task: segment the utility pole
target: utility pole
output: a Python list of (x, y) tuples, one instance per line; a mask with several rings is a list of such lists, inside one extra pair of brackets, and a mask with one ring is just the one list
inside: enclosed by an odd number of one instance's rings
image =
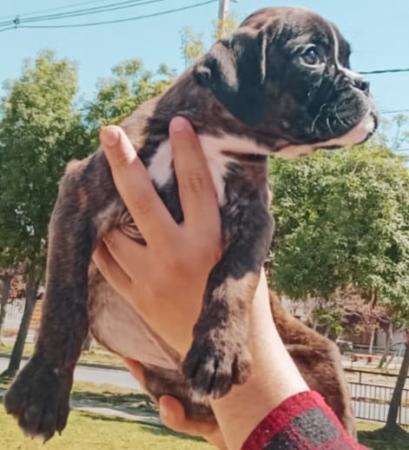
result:
[(218, 25), (220, 32), (221, 36), (219, 37), (223, 37), (225, 33), (225, 25), (226, 21), (228, 18), (229, 9), (230, 5), (230, 0), (219, 0), (219, 13), (218, 20), (219, 24)]

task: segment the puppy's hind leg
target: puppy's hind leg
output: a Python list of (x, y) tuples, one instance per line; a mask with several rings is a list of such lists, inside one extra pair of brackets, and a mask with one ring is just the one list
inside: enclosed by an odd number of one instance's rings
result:
[[(88, 200), (92, 200), (87, 179), (82, 173), (68, 173), (61, 182), (58, 200), (52, 215), (49, 232), (49, 243), (45, 299), (39, 335), (32, 358), (21, 371), (5, 396), (5, 405), (7, 412), (17, 418), (20, 426), (30, 436), (41, 436), (45, 440), (50, 439), (56, 431), (61, 432), (65, 427), (69, 411), (69, 396), (72, 385), (74, 368), (80, 354), (82, 344), (88, 332), (87, 302), (88, 296), (88, 268), (97, 237), (97, 229), (93, 217), (97, 204), (93, 203), (94, 211), (89, 211)], [(86, 170), (92, 171), (92, 165), (96, 163), (92, 161), (87, 163)]]

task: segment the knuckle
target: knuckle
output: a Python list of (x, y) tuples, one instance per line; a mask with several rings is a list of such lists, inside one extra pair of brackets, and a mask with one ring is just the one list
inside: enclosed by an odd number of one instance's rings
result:
[(184, 180), (184, 187), (191, 192), (196, 194), (202, 192), (204, 188), (205, 181), (202, 173), (198, 170), (196, 170), (187, 175)]
[(131, 153), (125, 149), (121, 148), (117, 148), (113, 149), (109, 149), (109, 154), (107, 149), (106, 152), (111, 166), (115, 169), (121, 169), (126, 168), (131, 165), (134, 159)]
[(150, 213), (152, 208), (152, 205), (148, 198), (148, 196), (146, 192), (145, 194), (142, 192), (135, 196), (132, 200), (132, 210), (139, 215), (146, 215)]

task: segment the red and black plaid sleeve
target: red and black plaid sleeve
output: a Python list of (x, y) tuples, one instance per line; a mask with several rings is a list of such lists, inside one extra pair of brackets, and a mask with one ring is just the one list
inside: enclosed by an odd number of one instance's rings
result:
[(362, 450), (367, 449), (355, 441), (348, 435), (335, 415), (318, 392), (308, 391), (296, 395), (286, 400), (270, 413), (251, 434), (243, 446), (243, 450)]

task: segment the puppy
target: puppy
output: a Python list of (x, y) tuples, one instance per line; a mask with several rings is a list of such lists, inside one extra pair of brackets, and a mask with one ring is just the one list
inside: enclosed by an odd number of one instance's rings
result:
[(248, 348), (249, 312), (261, 269), (269, 248), (273, 231), (273, 222), (269, 213), (267, 177), (267, 156), (293, 157), (310, 154), (317, 148), (331, 148), (363, 142), (375, 131), (377, 119), (369, 94), (369, 84), (349, 68), (350, 47), (334, 25), (306, 10), (294, 8), (266, 8), (247, 18), (230, 38), (218, 41), (200, 61), (182, 75), (166, 93), (144, 105), (121, 124), (138, 151), (163, 201), (177, 223), (183, 222), (168, 138), (169, 121), (178, 114), (189, 119), (199, 136), (216, 188), (222, 221), (223, 255), (209, 275), (202, 311), (195, 327), (192, 346), (184, 360), (154, 333), (132, 309), (106, 283), (90, 263), (97, 240), (114, 227), (119, 227), (143, 245), (145, 241), (136, 228), (115, 188), (108, 164), (101, 150), (69, 169), (61, 182), (58, 199), (50, 222), (48, 265), (43, 320), (33, 356), (12, 385), (5, 398), (6, 411), (15, 416), (26, 433), (48, 439), (65, 427), (69, 409), (69, 395), (73, 379), (73, 371), (89, 328), (99, 342), (120, 355), (139, 360), (144, 364), (149, 390), (155, 398), (166, 392), (181, 399), (191, 417), (211, 420), (206, 398), (221, 398), (236, 384), (245, 382), (249, 374), (251, 361)]

